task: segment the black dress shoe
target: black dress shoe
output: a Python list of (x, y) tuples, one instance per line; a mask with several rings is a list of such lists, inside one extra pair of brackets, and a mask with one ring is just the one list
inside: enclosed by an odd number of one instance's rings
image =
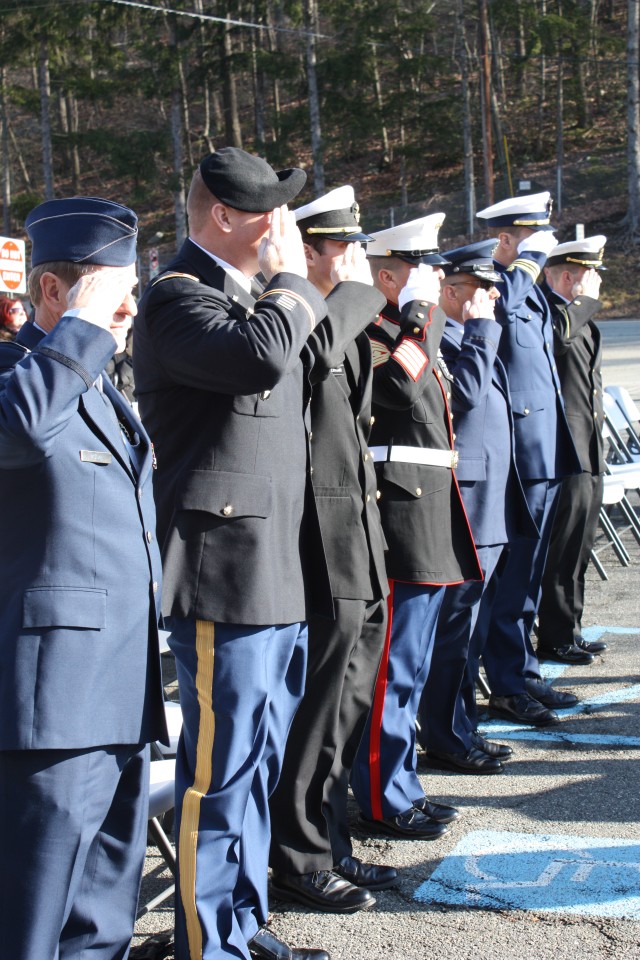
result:
[(247, 943), (251, 956), (257, 960), (331, 960), (329, 953), (323, 950), (302, 948), (291, 948), (285, 943), (279, 939), (265, 927), (261, 927), (252, 939)]
[(574, 637), (574, 644), (584, 651), (594, 654), (602, 652), (608, 648), (608, 644), (602, 641), (587, 641), (581, 636)]
[(525, 683), (527, 693), (546, 707), (554, 709), (564, 709), (575, 706), (579, 703), (579, 698), (571, 693), (556, 690), (547, 683), (540, 679), (532, 678), (526, 678)]
[(427, 766), (438, 769), (451, 770), (458, 773), (482, 775), (503, 773), (504, 769), (500, 761), (493, 757), (488, 756), (485, 752), (473, 746), (464, 754), (456, 754), (438, 752), (427, 750)]
[(352, 856), (348, 856), (341, 859), (338, 864), (334, 866), (333, 872), (337, 874), (357, 887), (363, 887), (369, 890), (382, 890), (391, 888), (397, 880), (398, 875), (396, 869), (389, 866), (366, 863)]
[(432, 820), (419, 810), (412, 808), (395, 816), (378, 820), (370, 820), (361, 815), (360, 820), (361, 824), (367, 829), (386, 834), (419, 840), (436, 840), (448, 831), (447, 825)]
[(426, 796), (414, 802), (413, 807), (422, 812), (430, 819), (439, 823), (447, 824), (459, 819), (461, 815), (459, 810), (452, 806), (437, 803), (430, 801)]
[(510, 758), (513, 753), (513, 749), (508, 745), (496, 743), (487, 740), (476, 731), (470, 736), (475, 747), (489, 756), (502, 761)]
[(500, 696), (492, 695), (489, 700), (488, 709), (490, 716), (509, 720), (518, 723), (535, 726), (547, 726), (558, 722), (558, 716), (539, 701), (526, 693), (507, 696)]
[(547, 649), (538, 645), (536, 652), (539, 660), (546, 660), (563, 663), (571, 665), (584, 665), (591, 664), (594, 659), (593, 654), (574, 644), (569, 644), (558, 648)]
[(333, 871), (324, 870), (301, 875), (277, 873), (271, 875), (271, 890), (279, 899), (292, 900), (327, 912), (342, 913), (351, 913), (371, 907), (375, 904), (375, 899), (369, 891), (355, 885)]

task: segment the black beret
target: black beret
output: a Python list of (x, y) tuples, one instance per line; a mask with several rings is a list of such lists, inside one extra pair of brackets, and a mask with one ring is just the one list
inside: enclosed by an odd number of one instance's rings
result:
[(277, 172), (263, 159), (234, 147), (224, 147), (202, 158), (199, 169), (204, 182), (211, 193), (224, 204), (242, 211), (265, 213), (290, 202), (300, 192), (306, 181), (306, 174), (302, 169), (292, 168)]
[(32, 245), (32, 266), (51, 261), (63, 261), (110, 266), (128, 266), (136, 262), (137, 216), (132, 210), (118, 203), (96, 197), (73, 197), (66, 199), (57, 199), (46, 201), (32, 210), (26, 218), (25, 226)]

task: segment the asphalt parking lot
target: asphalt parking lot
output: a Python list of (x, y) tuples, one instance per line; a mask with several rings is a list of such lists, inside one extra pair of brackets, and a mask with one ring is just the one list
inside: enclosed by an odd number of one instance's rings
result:
[[(609, 648), (588, 667), (546, 666), (547, 674), (556, 687), (574, 691), (582, 700), (577, 708), (561, 712), (559, 724), (540, 730), (491, 720), (483, 729), (488, 736), (509, 743), (515, 750), (504, 774), (490, 777), (431, 772), (419, 756), (419, 771), (428, 797), (459, 806), (464, 816), (437, 842), (390, 840), (361, 833), (352, 807), (355, 854), (372, 862), (393, 864), (400, 872), (397, 888), (377, 893), (374, 909), (348, 916), (323, 914), (273, 900), (272, 911), (273, 931), (292, 945), (322, 947), (336, 960), (496, 960), (588, 960), (640, 958), (640, 548), (629, 531), (622, 537), (632, 559), (624, 569), (609, 550), (600, 555), (610, 579), (604, 582), (590, 566), (584, 621), (586, 639), (605, 639)], [(636, 400), (640, 399), (640, 321), (608, 321), (602, 324), (605, 343), (605, 382), (626, 385)], [(172, 930), (172, 900), (139, 921), (133, 945), (140, 947), (156, 932)], [(142, 899), (172, 882), (154, 847), (149, 847)], [(640, 511), (640, 498), (632, 493), (632, 501)]]

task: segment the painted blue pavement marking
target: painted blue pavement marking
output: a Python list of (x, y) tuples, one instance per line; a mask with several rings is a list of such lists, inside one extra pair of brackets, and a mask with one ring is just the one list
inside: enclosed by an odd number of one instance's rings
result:
[(640, 920), (640, 844), (633, 840), (559, 835), (539, 835), (493, 831), (476, 831), (466, 835), (413, 895), (418, 901), (455, 906), (496, 909), (514, 909)]
[(616, 634), (620, 635), (629, 634), (640, 634), (640, 627), (594, 626), (596, 625), (582, 629), (582, 635), (584, 640), (591, 642), (599, 640), (604, 634)]
[(497, 736), (501, 739), (541, 741), (591, 746), (592, 745), (624, 749), (640, 748), (640, 737), (631, 737), (597, 734), (562, 733), (513, 725), (481, 726), (481, 732)]

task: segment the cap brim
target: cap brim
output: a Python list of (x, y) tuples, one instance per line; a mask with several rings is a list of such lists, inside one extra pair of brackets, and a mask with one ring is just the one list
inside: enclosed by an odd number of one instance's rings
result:
[(438, 253), (430, 253), (419, 256), (405, 256), (402, 254), (395, 252), (394, 256), (409, 263), (416, 265), (423, 263), (429, 265), (436, 266), (449, 265), (449, 261), (447, 260)]

